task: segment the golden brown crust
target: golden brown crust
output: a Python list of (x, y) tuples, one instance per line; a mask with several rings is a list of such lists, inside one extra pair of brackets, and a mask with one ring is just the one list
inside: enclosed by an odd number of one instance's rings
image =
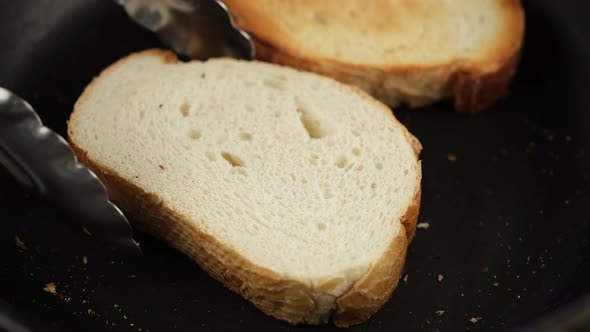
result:
[[(415, 195), (412, 203), (400, 220), (405, 230), (400, 232), (391, 242), (387, 251), (383, 255), (362, 277), (340, 296), (336, 298), (328, 292), (339, 285), (340, 279), (336, 278), (313, 284), (285, 277), (271, 270), (258, 266), (244, 257), (238, 252), (214, 238), (198, 227), (197, 222), (188, 220), (166, 205), (156, 194), (147, 192), (102, 164), (97, 160), (93, 160), (83, 148), (78, 145), (72, 130), (77, 119), (77, 112), (100, 75), (84, 91), (76, 103), (68, 125), (68, 139), (78, 159), (92, 170), (104, 184), (108, 191), (110, 200), (123, 210), (133, 225), (161, 239), (193, 259), (214, 278), (252, 302), (265, 313), (295, 324), (315, 324), (326, 323), (332, 320), (337, 326), (347, 326), (365, 321), (385, 303), (395, 288), (402, 270), (408, 243), (414, 234), (420, 201), (420, 165), (417, 160), (418, 175)], [(178, 61), (171, 52), (159, 50), (149, 50), (139, 54), (149, 53), (159, 56), (163, 62), (170, 63)], [(406, 136), (417, 156), (421, 148), (420, 143), (406, 131)], [(358, 89), (351, 88), (378, 105), (398, 123), (388, 108), (369, 97)], [(109, 72), (135, 55), (132, 54), (105, 69), (101, 75)]]
[(508, 16), (504, 31), (498, 34), (497, 47), (491, 48), (491, 52), (486, 57), (486, 63), (469, 66), (459, 70), (455, 73), (450, 82), (455, 98), (455, 107), (458, 111), (468, 113), (476, 113), (485, 109), (498, 99), (507, 93), (508, 88), (519, 63), (525, 28), (525, 16), (519, 0), (501, 0), (502, 5)]
[(520, 59), (520, 50), (511, 57), (502, 66), (495, 70), (483, 73), (473, 70), (460, 71), (455, 74), (451, 82), (455, 99), (455, 109), (460, 112), (467, 113), (476, 113), (484, 110), (497, 100), (506, 94), (511, 80), (515, 73)]
[[(314, 72), (334, 78), (342, 82), (358, 86), (386, 104), (393, 107), (403, 102), (413, 107), (423, 106), (438, 100), (454, 97), (456, 101), (456, 111), (467, 113), (475, 113), (483, 110), (496, 100), (505, 94), (517, 66), (524, 33), (524, 14), (520, 0), (498, 0), (506, 17), (503, 31), (499, 32), (496, 40), (488, 46), (489, 52), (476, 61), (466, 61), (462, 59), (456, 59), (443, 63), (424, 65), (407, 65), (384, 64), (380, 65), (352, 63), (338, 58), (307, 54), (305, 50), (296, 47), (282, 34), (281, 29), (273, 19), (267, 19), (267, 14), (259, 3), (241, 0), (223, 0), (228, 6), (237, 25), (251, 34), (256, 46), (256, 55), (258, 59)], [(313, 8), (313, 4), (305, 4), (308, 6)]]

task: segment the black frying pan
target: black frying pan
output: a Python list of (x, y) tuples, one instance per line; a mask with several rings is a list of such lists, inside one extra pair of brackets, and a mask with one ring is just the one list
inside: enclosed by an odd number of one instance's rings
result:
[[(366, 323), (351, 328), (357, 331), (395, 330), (399, 331), (524, 330), (536, 331), (568, 326), (587, 332), (590, 300), (584, 297), (590, 290), (590, 7), (589, 1), (525, 0), (527, 31), (522, 63), (509, 95), (486, 113), (472, 117), (453, 114), (451, 103), (442, 103), (420, 110), (397, 109), (395, 113), (423, 143), (423, 200), (419, 222), (429, 223), (430, 229), (419, 229), (408, 255), (404, 278), (389, 302)], [(8, 174), (0, 169), (0, 216), (8, 248), (2, 252), (0, 279), (0, 327), (10, 319), (38, 330), (136, 331), (233, 330), (337, 330), (333, 327), (295, 327), (266, 316), (246, 301), (215, 282), (186, 257), (147, 236), (137, 234), (146, 254), (142, 262), (124, 260), (66, 226), (65, 214), (21, 190)], [(132, 51), (162, 46), (152, 34), (132, 24), (121, 9), (108, 0), (1, 0), (0, 5), (0, 84), (24, 97), (36, 108), (46, 125), (64, 135), (69, 112), (82, 89), (102, 68)], [(49, 282), (56, 285), (56, 294), (42, 290)], [(28, 249), (14, 247), (15, 235)]]

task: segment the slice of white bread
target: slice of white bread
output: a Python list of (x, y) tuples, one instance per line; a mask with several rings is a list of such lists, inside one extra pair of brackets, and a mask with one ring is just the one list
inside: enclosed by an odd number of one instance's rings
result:
[(265, 313), (293, 323), (321, 324), (333, 320), (337, 325), (344, 326), (364, 321), (386, 302), (397, 284), (403, 265), (407, 246), (414, 234), (420, 196), (421, 167), (418, 158), (420, 144), (394, 117), (389, 109), (360, 90), (317, 75), (271, 64), (223, 59), (182, 63), (169, 51), (149, 50), (128, 56), (107, 68), (85, 90), (77, 102), (68, 124), (69, 140), (80, 160), (94, 170), (107, 187), (112, 201), (124, 210), (134, 225), (141, 227), (193, 258), (211, 275), (252, 302)]
[(517, 65), (524, 33), (524, 14), (519, 0), (280, 0), (222, 0), (229, 8), (236, 24), (251, 34), (255, 42), (259, 59), (320, 73), (360, 87), (390, 106), (395, 106), (402, 102), (414, 106), (421, 106), (438, 100), (455, 97), (456, 110), (463, 112), (480, 112), (505, 93)]

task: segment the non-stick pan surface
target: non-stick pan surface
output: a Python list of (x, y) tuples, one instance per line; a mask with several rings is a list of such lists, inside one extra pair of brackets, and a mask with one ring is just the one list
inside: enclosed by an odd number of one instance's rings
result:
[[(417, 110), (398, 109), (395, 113), (423, 143), (423, 198), (419, 222), (430, 225), (419, 230), (410, 248), (403, 278), (389, 302), (366, 323), (351, 328), (356, 331), (460, 331), (464, 330), (499, 331), (529, 327), (546, 318), (550, 324), (571, 324), (588, 306), (583, 300), (590, 287), (590, 3), (586, 1), (525, 0), (527, 31), (522, 63), (508, 97), (480, 116), (455, 115), (449, 102)], [(66, 215), (18, 186), (6, 171), (0, 170), (0, 224), (6, 249), (2, 251), (0, 271), (0, 321), (13, 318), (39, 330), (134, 331), (212, 331), (245, 329), (278, 331), (337, 330), (333, 327), (295, 327), (268, 317), (212, 279), (191, 260), (142, 233), (136, 234), (146, 254), (142, 262), (123, 260), (71, 226)], [(102, 68), (132, 51), (162, 46), (154, 36), (131, 23), (119, 7), (107, 0), (1, 0), (0, 5), (0, 84), (30, 101), (48, 126), (65, 135), (66, 122), (76, 99), (86, 85)], [(560, 309), (569, 304), (567, 313), (559, 314)]]

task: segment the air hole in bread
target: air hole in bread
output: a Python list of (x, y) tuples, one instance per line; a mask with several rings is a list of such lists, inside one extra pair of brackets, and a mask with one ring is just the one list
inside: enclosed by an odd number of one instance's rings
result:
[(324, 223), (317, 223), (317, 228), (320, 230), (325, 230), (327, 227), (328, 226)]
[(181, 104), (180, 109), (180, 113), (181, 113), (183, 117), (188, 117), (190, 112), (190, 104), (189, 106), (188, 102), (185, 101)]
[(245, 106), (245, 110), (248, 112), (253, 112), (256, 110), (250, 105), (246, 104)]
[(139, 119), (142, 120), (144, 119), (145, 113), (143, 110), (139, 112)]
[(189, 132), (189, 136), (192, 140), (196, 140), (200, 139), (202, 135), (200, 131), (196, 129), (191, 129)]
[(383, 167), (382, 163), (376, 163), (375, 166), (378, 170), (382, 170), (383, 168)]
[(371, 188), (374, 189), (378, 186), (377, 185), (376, 182), (372, 182), (371, 184)]
[(321, 15), (315, 12), (313, 12), (312, 15), (313, 18), (318, 24), (323, 25), (327, 25), (328, 23), (326, 19)]
[(242, 167), (245, 165), (243, 160), (237, 156), (231, 153), (227, 152), (221, 152), (222, 157), (229, 163), (234, 167)]
[(357, 130), (352, 130), (352, 132), (353, 136), (357, 137), (361, 135), (360, 134)]
[(355, 167), (355, 171), (362, 171), (364, 167), (363, 165), (357, 165), (359, 166)]
[(241, 132), (239, 135), (240, 139), (243, 141), (251, 141), (252, 139), (252, 134), (248, 132)]
[(215, 161), (216, 159), (216, 155), (214, 153), (210, 152), (206, 152), (205, 154), (207, 158), (211, 161)]
[(325, 188), (327, 189), (324, 189), (323, 196), (325, 199), (329, 199), (333, 197), (333, 195), (330, 189), (329, 188)]
[(290, 174), (290, 178), (295, 182), (297, 179), (295, 175), (294, 174)]
[(267, 78), (263, 80), (263, 84), (268, 87), (281, 91), (286, 91), (285, 78), (281, 76), (282, 77), (275, 77)]
[(407, 176), (409, 174), (409, 170), (408, 169), (404, 169), (404, 176)]
[(299, 98), (295, 97), (295, 103), (298, 115), (303, 127), (307, 133), (310, 138), (315, 139), (319, 139), (324, 137), (328, 134), (325, 127), (323, 127), (320, 120)]
[(398, 48), (386, 48), (385, 50), (384, 48), (384, 53), (387, 54), (394, 54), (398, 52)]
[(358, 147), (354, 147), (352, 150), (353, 155), (358, 157), (359, 155), (360, 157), (361, 151), (359, 147)]
[(337, 167), (342, 168), (346, 167), (348, 165), (348, 161), (346, 156), (344, 155), (340, 155), (336, 160), (336, 162), (335, 163)]

